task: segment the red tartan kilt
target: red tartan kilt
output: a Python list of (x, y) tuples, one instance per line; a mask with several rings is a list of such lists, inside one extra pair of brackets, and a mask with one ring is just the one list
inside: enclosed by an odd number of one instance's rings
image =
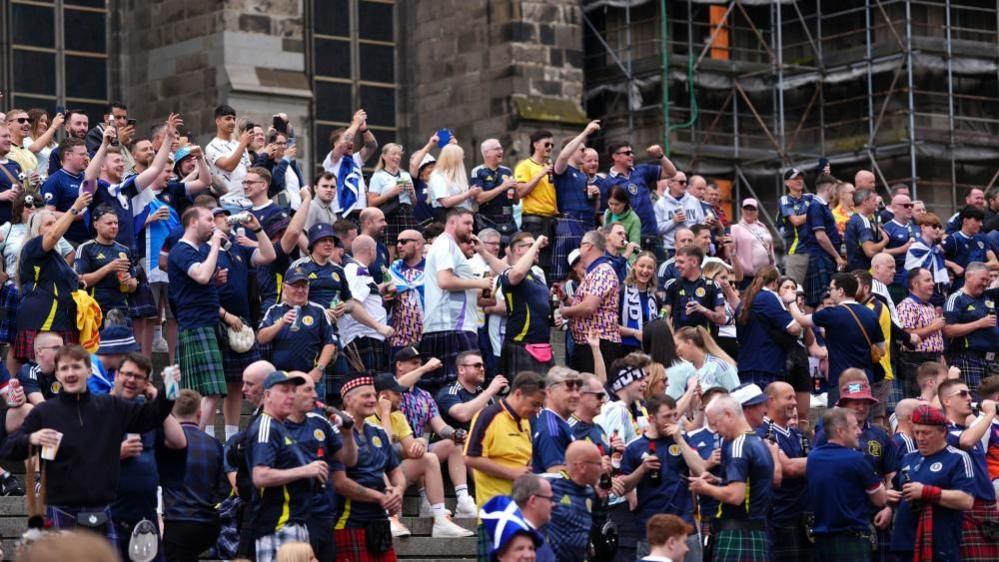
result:
[(336, 549), (336, 562), (397, 562), (397, 558), (393, 548), (384, 553), (378, 554), (370, 552), (366, 547), (365, 532), (364, 528), (334, 529), (334, 541)]
[(963, 562), (989, 561), (993, 562), (999, 559), (999, 544), (989, 541), (981, 531), (984, 520), (999, 521), (999, 511), (996, 503), (987, 504), (976, 498), (973, 509), (964, 513), (961, 544), (961, 558)]
[[(21, 362), (35, 361), (35, 356), (33, 347), (33, 343), (36, 336), (40, 331), (38, 330), (22, 330), (17, 333), (13, 346), (14, 357)], [(74, 344), (78, 343), (78, 333), (75, 331), (60, 331), (59, 333), (62, 337), (65, 344)]]

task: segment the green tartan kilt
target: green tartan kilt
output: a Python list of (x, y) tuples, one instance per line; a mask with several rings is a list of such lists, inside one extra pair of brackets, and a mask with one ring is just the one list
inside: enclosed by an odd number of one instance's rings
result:
[(227, 392), (222, 356), (214, 327), (202, 327), (181, 331), (179, 334), (177, 354), (182, 375), (181, 387), (195, 390), (203, 396), (225, 396)]

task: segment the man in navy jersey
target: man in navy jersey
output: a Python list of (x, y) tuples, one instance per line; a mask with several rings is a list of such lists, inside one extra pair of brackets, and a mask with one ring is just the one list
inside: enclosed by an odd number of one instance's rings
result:
[[(987, 207), (986, 202), (986, 197), (984, 191), (978, 187), (972, 187), (967, 190), (964, 200), (965, 207), (972, 207), (980, 209), (984, 212)], [(960, 210), (947, 219), (945, 227), (945, 233), (950, 236), (962, 229), (963, 218)]]
[(341, 388), (345, 412), (357, 421), (345, 437), (356, 441), (358, 462), (351, 468), (335, 463), (332, 481), (336, 494), (343, 499), (336, 503), (335, 513), (334, 540), (341, 559), (359, 559), (381, 562), (395, 560), (390, 525), (387, 514), (398, 514), (402, 508), (402, 499), (406, 484), (406, 479), (388, 436), (383, 429), (364, 420), (375, 413), (377, 401), (373, 378), (364, 374), (345, 382)]
[(872, 191), (858, 189), (854, 192), (853, 201), (856, 211), (848, 220), (844, 235), (849, 270), (866, 270), (870, 268), (871, 258), (884, 249), (889, 240), (876, 218), (878, 196)]
[[(885, 505), (887, 493), (881, 479), (864, 456), (857, 450), (860, 431), (856, 414), (846, 408), (834, 408), (823, 414), (822, 425), (828, 434), (828, 441), (820, 445), (808, 455), (806, 467), (808, 508), (814, 515), (815, 559), (821, 561), (850, 562), (872, 559), (874, 537), (870, 529), (871, 507), (881, 508)], [(775, 536), (775, 545), (780, 544)]]
[(975, 498), (973, 509), (965, 512), (961, 542), (961, 560), (975, 562), (999, 559), (999, 543), (983, 534), (983, 528), (995, 528), (999, 523), (999, 513), (996, 506), (996, 492), (991, 479), (986, 459), (987, 437), (996, 418), (996, 403), (991, 400), (982, 400), (980, 404), (981, 414), (970, 425), (966, 422), (972, 414), (972, 396), (967, 384), (958, 379), (951, 379), (943, 382), (938, 388), (938, 394), (944, 412), (948, 419), (947, 443), (951, 446), (962, 450), (971, 458), (975, 485), (973, 494)]
[(268, 190), (271, 180), (271, 173), (265, 168), (253, 166), (247, 169), (246, 174), (242, 181), (243, 188), (246, 196), (253, 205), (247, 210), (256, 217), (261, 224), (265, 224), (272, 216), (290, 216), (288, 209), (279, 205), (268, 197)]
[(763, 424), (756, 428), (757, 436), (775, 443), (779, 450), (778, 459), (781, 466), (782, 479), (780, 488), (774, 492), (771, 517), (771, 531), (773, 535), (773, 547), (772, 554), (774, 562), (806, 562), (812, 560), (812, 546), (808, 540), (805, 520), (808, 503), (806, 472), (807, 439), (790, 420), (796, 415), (797, 401), (794, 388), (788, 382), (771, 382), (766, 388), (767, 416)]
[(819, 304), (821, 295), (825, 292), (834, 273), (845, 268), (848, 262), (839, 254), (841, 238), (828, 202), (833, 190), (833, 183), (820, 183), (815, 186), (817, 191), (807, 209), (807, 221), (802, 230), (801, 250), (809, 255), (808, 272), (804, 285), (806, 293), (806, 303), (813, 308)]
[(116, 240), (120, 227), (117, 213), (109, 204), (102, 204), (93, 209), (91, 215), (97, 234), (95, 238), (80, 245), (77, 251), (77, 258), (74, 263), (74, 268), (88, 288), (89, 292), (99, 304), (105, 317), (109, 311), (116, 309), (128, 316), (128, 296), (136, 291), (138, 284), (134, 259), (131, 249)]
[(214, 404), (227, 393), (221, 354), (215, 331), (220, 318), (232, 327), (237, 327), (238, 317), (221, 311), (218, 293), (218, 278), (217, 261), (224, 232), (215, 228), (211, 211), (203, 207), (195, 206), (188, 209), (181, 218), (184, 232), (181, 238), (169, 251), (168, 266), (170, 298), (175, 310), (179, 326), (178, 352), (184, 387), (199, 391), (203, 397), (201, 425), (206, 427), (214, 418)]
[(904, 265), (907, 252), (915, 240), (921, 236), (920, 229), (912, 219), (913, 204), (908, 195), (900, 193), (892, 197), (893, 218), (884, 224), (884, 231), (889, 239), (884, 251), (893, 257), (895, 261), (895, 274), (889, 288), (893, 300), (901, 300), (906, 293), (907, 276)]
[(303, 187), (299, 193), (303, 203), (290, 219), (279, 216), (272, 217), (262, 225), (275, 250), (275, 260), (269, 264), (256, 268), (258, 290), (261, 300), (261, 310), (266, 311), (270, 306), (281, 302), (282, 288), (282, 277), (298, 255), (298, 247), (308, 216), (308, 210), (303, 211), (302, 207), (308, 209), (312, 199), (311, 190), (307, 187)]
[[(718, 478), (722, 476), (721, 464), (722, 436), (718, 434), (713, 426), (705, 420), (705, 426), (699, 430), (687, 432), (687, 440), (704, 460), (705, 471)], [(700, 535), (702, 539), (702, 543), (712, 535), (711, 523), (719, 505), (718, 501), (708, 496), (698, 495), (696, 499), (699, 511)], [(699, 409), (701, 410), (717, 396), (730, 394), (724, 387), (713, 387), (704, 392), (701, 397)]]
[(999, 269), (999, 262), (995, 253), (991, 250), (988, 239), (981, 232), (985, 213), (980, 208), (972, 206), (966, 206), (959, 212), (960, 229), (945, 238), (941, 244), (949, 267), (954, 274), (954, 280), (951, 289), (956, 290), (962, 287), (967, 275), (966, 269), (972, 262), (979, 262), (986, 263), (990, 269)]
[(292, 267), (283, 275), (282, 303), (267, 308), (256, 339), (261, 345), (270, 345), (270, 359), (278, 369), (307, 372), (322, 391), (323, 374), (330, 363), (337, 348), (337, 338), (323, 308), (311, 302), (309, 296), (310, 286), (307, 272), (301, 267)]
[[(218, 255), (217, 267), (221, 273), (218, 286), (218, 292), (221, 310), (240, 328), (251, 323), (250, 279), (252, 268), (267, 264), (275, 259), (275, 252), (270, 240), (253, 214), (234, 226), (229, 223), (229, 213), (225, 209), (217, 208), (212, 211), (215, 227), (226, 235)], [(231, 348), (228, 341), (224, 339), (219, 342), (227, 388), (227, 393), (223, 405), (226, 441), (238, 431), (241, 399), (239, 390), (244, 369), (261, 358), (256, 345), (244, 352), (237, 352)], [(206, 425), (206, 431), (213, 435), (215, 429)]]
[(35, 361), (23, 364), (15, 377), (21, 382), (27, 401), (33, 405), (36, 405), (52, 398), (59, 393), (62, 384), (57, 381), (55, 374), (55, 354), (63, 345), (63, 340), (60, 334), (56, 332), (40, 332), (36, 337), (33, 343), (33, 348), (35, 355)]
[(469, 430), (471, 421), (476, 414), (494, 402), (497, 396), (509, 386), (508, 379), (502, 375), (495, 376), (484, 390), (481, 385), (485, 382), (485, 373), (483, 359), (478, 351), (469, 350), (461, 353), (456, 357), (457, 381), (440, 389), (435, 398), (440, 409), (443, 420), (449, 425), (457, 429)]
[(551, 367), (545, 379), (545, 389), (546, 395), (545, 406), (533, 422), (533, 471), (537, 473), (550, 472), (557, 473), (565, 469), (565, 451), (574, 438), (567, 420), (578, 405), (582, 381), (578, 372), (563, 366)]
[(253, 487), (251, 534), (255, 542), (257, 562), (273, 562), (281, 545), (291, 542), (308, 542), (309, 534), (305, 524), (311, 517), (312, 498), (317, 488), (326, 485), (331, 470), (324, 459), (310, 460), (283, 423), (293, 412), (297, 386), (308, 381), (303, 374), (274, 371), (264, 379), (263, 411), (248, 427), (246, 461), (251, 470)]
[(766, 522), (772, 502), (774, 486), (780, 482), (780, 468), (774, 464), (771, 450), (753, 431), (743, 416), (741, 407), (737, 399), (731, 396), (718, 396), (705, 409), (707, 419), (725, 440), (721, 461), (723, 476), (720, 480), (707, 472), (690, 480), (690, 490), (696, 493), (709, 496), (719, 501), (719, 509), (712, 524), (713, 535), (708, 549), (712, 554), (704, 559), (719, 561), (761, 562), (770, 560), (770, 548), (766, 530)]
[(332, 227), (324, 223), (318, 223), (308, 230), (308, 246), (310, 254), (292, 263), (292, 267), (300, 267), (305, 270), (309, 281), (311, 301), (325, 308), (329, 321), (334, 322), (347, 311), (351, 297), (343, 269), (335, 259), (339, 254), (338, 249), (341, 245), (340, 239), (335, 235)]
[(703, 327), (713, 334), (717, 334), (718, 326), (725, 323), (724, 301), (719, 287), (713, 281), (705, 279), (700, 268), (705, 254), (700, 248), (694, 245), (689, 245), (677, 250), (676, 261), (680, 278), (666, 280), (664, 287), (666, 307), (674, 329), (686, 326)]
[(610, 443), (605, 432), (601, 426), (595, 422), (595, 418), (600, 414), (603, 403), (607, 401), (607, 393), (603, 384), (595, 375), (584, 372), (581, 376), (583, 382), (578, 405), (568, 421), (573, 434), (574, 440), (592, 442), (599, 447), (609, 473), (610, 465)]
[(602, 473), (601, 453), (593, 443), (572, 443), (565, 452), (565, 469), (557, 474), (548, 473), (543, 476), (550, 483), (552, 491), (552, 519), (545, 528), (548, 542), (551, 546), (558, 562), (576, 562), (585, 559), (590, 543), (591, 529), (594, 523), (592, 512), (597, 496), (595, 489)]
[(470, 174), (469, 188), (479, 187), (482, 191), (476, 199), (479, 205), (480, 219), (483, 219), (487, 227), (494, 228), (502, 232), (512, 233), (517, 230), (513, 215), (513, 207), (518, 201), (515, 188), (517, 182), (513, 178), (513, 171), (502, 164), (504, 148), (498, 139), (490, 138), (481, 142), (480, 149), (484, 163), (473, 168)]
[(917, 551), (921, 560), (938, 560), (955, 561), (962, 560), (961, 549), (963, 511), (971, 510), (974, 504), (975, 485), (973, 465), (967, 453), (947, 444), (947, 418), (942, 412), (928, 405), (921, 405), (912, 413), (913, 429), (918, 451), (903, 458), (900, 469), (903, 485), (900, 491), (892, 490), (888, 492), (888, 501), (899, 506), (891, 542), (891, 550), (902, 560), (911, 560)]
[(990, 374), (999, 370), (999, 331), (996, 305), (999, 300), (999, 289), (989, 289), (990, 273), (986, 265), (980, 262), (973, 262), (967, 265), (964, 286), (950, 295), (945, 303), (943, 335), (949, 339), (947, 359), (949, 364), (958, 368), (971, 389), (976, 390), (982, 379)]
[(783, 237), (785, 250), (787, 254), (787, 275), (792, 278), (800, 285), (804, 284), (808, 270), (808, 256), (802, 244), (806, 237), (807, 209), (812, 200), (810, 194), (804, 194), (804, 180), (803, 173), (794, 167), (784, 172), (784, 184), (789, 192), (780, 198), (779, 207), (778, 227)]
[(367, 207), (359, 214), (360, 224), (359, 234), (368, 236), (376, 242), (376, 249), (375, 260), (369, 267), (376, 282), (380, 285), (387, 279), (388, 268), (391, 263), (389, 250), (384, 241), (384, 234), (387, 226), (387, 222), (384, 214), (378, 207)]
[[(62, 156), (62, 167), (50, 174), (48, 179), (39, 190), (49, 211), (55, 211), (58, 217), (69, 211), (73, 204), (79, 196), (89, 158), (82, 139), (70, 137), (62, 141), (59, 149)], [(83, 214), (77, 214), (72, 224), (65, 234), (65, 238), (77, 246), (90, 238)], [(56, 162), (54, 151), (50, 162)]]
[(677, 173), (677, 169), (659, 145), (652, 145), (646, 149), (647, 154), (658, 161), (657, 163), (635, 165), (635, 157), (630, 143), (620, 141), (609, 144), (608, 151), (612, 165), (606, 177), (600, 182), (601, 198), (601, 209), (605, 209), (611, 188), (615, 186), (620, 186), (628, 191), (631, 207), (641, 220), (642, 230), (642, 247), (651, 249), (660, 260), (666, 258), (663, 242), (664, 232), (657, 222), (658, 215), (653, 206), (650, 195), (654, 191), (658, 180), (671, 178)]
[[(70, 109), (66, 112), (63, 126), (66, 140), (70, 139), (79, 140), (86, 153), (85, 139), (89, 129), (89, 117), (79, 109)], [(66, 150), (61, 142), (60, 145), (52, 150), (49, 157), (48, 172), (49, 179), (56, 174), (59, 169), (65, 167), (65, 156)]]
[[(283, 423), (298, 447), (302, 450), (307, 461), (321, 460), (332, 466), (336, 463), (353, 467), (357, 462), (357, 451), (356, 442), (352, 439), (345, 440), (341, 437), (340, 430), (329, 422), (326, 418), (316, 412), (316, 384), (307, 376), (304, 382), (295, 388), (295, 398), (291, 413)], [(307, 524), (310, 542), (315, 556), (320, 562), (333, 562), (335, 555), (335, 549), (333, 541), (333, 531), (336, 501), (333, 486), (325, 485), (315, 490), (311, 500), (311, 511)], [(299, 371), (291, 374), (304, 374)]]
[[(625, 492), (637, 489), (638, 516), (635, 522), (640, 528), (644, 528), (651, 517), (658, 513), (668, 513), (681, 517), (689, 524), (693, 524), (694, 505), (687, 484), (688, 477), (696, 477), (704, 472), (704, 462), (697, 452), (688, 443), (677, 420), (678, 414), (675, 401), (668, 396), (653, 396), (646, 403), (651, 422), (643, 435), (629, 442), (621, 460), (621, 482)], [(686, 559), (696, 562), (701, 560), (702, 549), (697, 535), (692, 535), (688, 541), (690, 549)], [(646, 553), (648, 545), (640, 542), (637, 548), (639, 557)]]
[(552, 281), (562, 281), (568, 274), (567, 257), (570, 251), (578, 247), (584, 233), (595, 224), (595, 204), (598, 203), (599, 189), (596, 185), (589, 185), (589, 179), (586, 173), (581, 170), (586, 147), (586, 139), (601, 129), (598, 121), (591, 121), (581, 133), (565, 142), (553, 165), (553, 178), (558, 209), (561, 215), (557, 222), (555, 232), (555, 246), (553, 250)]

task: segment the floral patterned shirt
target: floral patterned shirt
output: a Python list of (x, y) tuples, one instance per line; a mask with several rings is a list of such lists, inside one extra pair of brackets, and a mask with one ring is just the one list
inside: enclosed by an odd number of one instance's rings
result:
[[(897, 305), (898, 316), (903, 328), (909, 330), (924, 328), (930, 325), (938, 316), (932, 304), (923, 302), (911, 294)], [(944, 349), (942, 330), (938, 330), (923, 337), (915, 349), (916, 352), (931, 353), (942, 353)]]
[(613, 342), (621, 342), (619, 315), (619, 307), (620, 287), (617, 275), (605, 258), (600, 257), (590, 265), (582, 282), (574, 295), (572, 304), (577, 305), (582, 302), (587, 295), (593, 295), (600, 298), (600, 303), (596, 312), (585, 317), (575, 317), (570, 319), (570, 326), (574, 341), (578, 344), (585, 344), (587, 333), (592, 329), (596, 331), (600, 339)]

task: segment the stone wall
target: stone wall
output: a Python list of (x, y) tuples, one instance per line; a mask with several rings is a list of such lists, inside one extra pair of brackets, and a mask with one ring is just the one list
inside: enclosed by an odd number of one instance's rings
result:
[[(273, 113), (286, 111), (297, 131), (308, 132), (308, 112), (311, 90), (306, 74), (305, 43), (303, 32), (303, 0), (124, 0), (118, 6), (120, 19), (124, 22), (121, 44), (123, 96), (142, 126), (164, 119), (170, 111), (180, 112), (200, 143), (205, 144), (214, 134), (213, 109), (225, 102), (234, 107), (239, 116), (261, 123), (270, 123)], [(300, 147), (299, 155), (308, 156), (308, 145)]]
[(533, 0), (511, 1), (467, 0), (419, 0), (400, 6), (401, 16), (410, 23), (399, 52), (400, 68), (408, 91), (399, 117), (411, 145), (421, 145), (437, 128), (452, 128), (466, 149), (469, 162), (481, 161), (476, 145), (488, 137), (498, 137), (507, 149), (507, 161), (513, 162), (529, 153), (528, 134), (538, 128), (547, 128), (559, 135), (580, 130), (586, 121), (580, 105), (583, 86), (582, 14), (579, 0)]

